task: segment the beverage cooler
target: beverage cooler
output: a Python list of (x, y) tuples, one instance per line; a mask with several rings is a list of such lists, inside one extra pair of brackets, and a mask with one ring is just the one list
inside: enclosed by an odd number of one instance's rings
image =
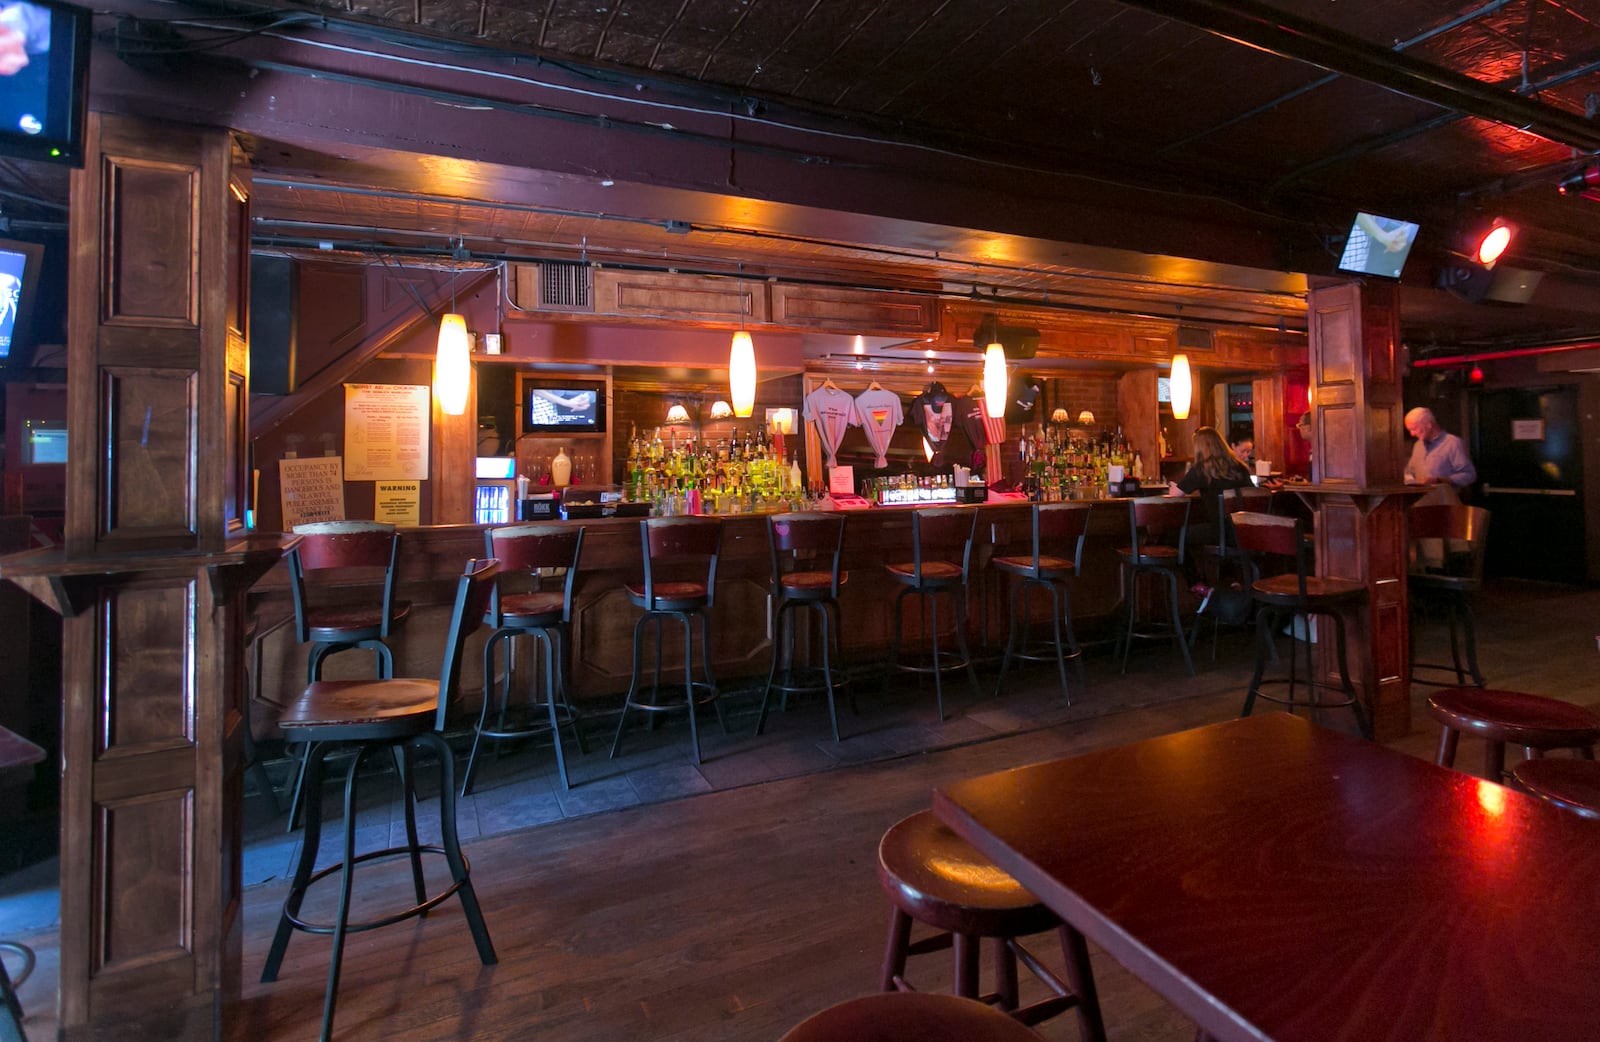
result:
[(508, 524), (513, 520), (516, 500), (516, 461), (514, 457), (476, 457), (476, 482), (474, 505), (474, 521), (479, 524)]

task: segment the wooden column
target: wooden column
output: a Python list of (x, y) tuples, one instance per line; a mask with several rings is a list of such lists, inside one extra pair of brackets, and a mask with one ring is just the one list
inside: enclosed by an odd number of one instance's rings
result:
[(64, 618), (60, 1022), (65, 1038), (214, 1038), (240, 988), (240, 816), (242, 803), (243, 589), (279, 556), (279, 538), (253, 543), (243, 528), (248, 400), (245, 277), (248, 254), (248, 173), (227, 132), (91, 113), (84, 167), (72, 175), (66, 539), (63, 549), (5, 558), (0, 572), (62, 612)]
[[(1391, 739), (1410, 730), (1409, 706), (1406, 511), (1409, 501), (1403, 486), (1404, 438), (1396, 287), (1384, 282), (1345, 282), (1313, 288), (1309, 296), (1309, 351), (1313, 412), (1313, 482), (1317, 487), (1317, 562), (1320, 575), (1362, 580), (1368, 589), (1368, 604), (1347, 622), (1351, 678), (1372, 715), (1378, 739)], [(1335, 671), (1334, 642), (1319, 640), (1319, 658), (1324, 675)]]

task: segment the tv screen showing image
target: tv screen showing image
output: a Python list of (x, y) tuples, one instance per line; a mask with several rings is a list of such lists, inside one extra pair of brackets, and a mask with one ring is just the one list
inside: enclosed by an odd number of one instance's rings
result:
[(91, 17), (90, 10), (52, 2), (0, 2), (0, 153), (30, 159), (74, 163), (81, 161), (85, 92)]
[(524, 398), (524, 433), (601, 432), (605, 431), (605, 409), (602, 386), (583, 384), (541, 384), (525, 383), (523, 387)]
[(1355, 217), (1338, 265), (1339, 270), (1356, 274), (1373, 275), (1398, 279), (1415, 240), (1419, 226), (1413, 222), (1362, 212)]
[(43, 248), (36, 244), (0, 240), (0, 362), (25, 354), (35, 288), (39, 279)]

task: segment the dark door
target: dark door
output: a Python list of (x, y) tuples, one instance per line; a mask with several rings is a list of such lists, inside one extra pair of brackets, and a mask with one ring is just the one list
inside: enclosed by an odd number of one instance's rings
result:
[(1479, 503), (1491, 512), (1485, 571), (1491, 575), (1582, 583), (1586, 569), (1582, 484), (1582, 456), (1577, 388), (1563, 387), (1479, 391), (1474, 397), (1473, 454), (1479, 477)]

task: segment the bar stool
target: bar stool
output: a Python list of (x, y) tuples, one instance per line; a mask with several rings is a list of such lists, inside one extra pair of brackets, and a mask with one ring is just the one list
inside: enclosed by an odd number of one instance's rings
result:
[[(484, 696), (462, 782), (461, 795), (470, 795), (477, 755), (483, 739), (505, 740), (546, 732), (551, 735), (558, 771), (564, 790), (571, 787), (562, 746), (558, 713), (564, 713), (580, 753), (586, 752), (576, 710), (568, 697), (572, 597), (584, 536), (584, 528), (567, 523), (506, 525), (484, 531), (487, 554), (501, 563), (485, 622), (493, 631), (485, 642), (483, 654)], [(509, 706), (512, 675), (511, 638), (523, 635), (534, 637), (543, 648), (545, 707), (549, 723), (537, 722), (537, 678), (530, 687), (533, 698), (520, 713)], [(495, 648), (503, 644), (508, 650), (494, 718), (490, 720), (491, 692), (495, 687)], [(534, 589), (521, 592), (505, 590), (506, 580), (513, 572), (533, 577)], [(560, 590), (543, 590), (543, 571), (560, 571)]]
[[(323, 660), (339, 651), (360, 648), (373, 650), (377, 657), (377, 677), (393, 677), (393, 653), (386, 642), (393, 627), (409, 615), (409, 603), (394, 601), (394, 583), (399, 537), (393, 525), (370, 521), (333, 521), (295, 526), (294, 533), (302, 538), (287, 556), (298, 641), (312, 644), (308, 661), (307, 683), (321, 679)], [(346, 586), (376, 579), (381, 574), (383, 582), (381, 598), (364, 604), (335, 599), (331, 592), (334, 584)]]
[[(460, 848), (457, 831), (453, 753), (442, 735), (450, 705), (455, 700), (465, 639), (482, 624), (498, 565), (493, 561), (471, 561), (458, 584), (439, 677), (312, 682), (278, 722), (290, 738), (307, 742), (306, 771), (312, 797), (307, 801), (305, 833), (296, 867), (262, 974), (262, 983), (276, 981), (292, 930), (331, 935), (332, 946), (320, 1038), (325, 1042), (331, 1034), (346, 935), (390, 925), (424, 914), (452, 896), (458, 896), (482, 964), (493, 965), (497, 958), (470, 881), (470, 867)], [(355, 850), (358, 770), (370, 753), (395, 750), (408, 844), (359, 854)], [(404, 854), (410, 859), (415, 905), (357, 923), (350, 921), (355, 865)], [(330, 751), (344, 744), (357, 749), (346, 771), (342, 858), (336, 863), (314, 872), (322, 831), (321, 781), (325, 759)], [(422, 845), (418, 839), (413, 752), (417, 745), (432, 751), (440, 764), (440, 846)], [(336, 917), (332, 923), (303, 919), (300, 908), (311, 885), (337, 872), (341, 886)], [(421, 854), (444, 856), (452, 882), (433, 897), (426, 894)]]
[(919, 993), (891, 993), (866, 996), (839, 1003), (807, 1018), (782, 1036), (779, 1042), (1040, 1042), (1040, 1036), (1010, 1017), (982, 1003), (953, 996)]
[(1600, 819), (1600, 764), (1592, 760), (1576, 759), (1537, 758), (1526, 760), (1513, 769), (1512, 776), (1523, 789), (1541, 800), (1588, 818)]
[[(1216, 662), (1221, 625), (1248, 625), (1248, 589), (1257, 577), (1251, 556), (1239, 547), (1233, 533), (1232, 515), (1240, 511), (1272, 513), (1273, 493), (1265, 488), (1246, 487), (1223, 490), (1216, 494), (1216, 543), (1202, 543), (1197, 547), (1203, 579), (1212, 589), (1210, 611), (1197, 611), (1190, 636), (1191, 645), (1197, 641), (1200, 624), (1203, 619), (1210, 621), (1212, 630), (1211, 661)], [(1238, 582), (1240, 597), (1230, 594), (1229, 582)]]
[[(891, 921), (880, 982), (882, 991), (912, 991), (904, 976), (908, 956), (952, 948), (955, 956), (955, 995), (994, 1003), (1021, 1023), (1031, 1025), (1075, 1009), (1084, 1039), (1104, 1039), (1105, 1034), (1085, 938), (929, 812), (921, 811), (900, 821), (883, 834), (878, 851), (878, 877), (891, 903)], [(1066, 981), (1062, 981), (1016, 938), (1049, 930), (1057, 930), (1065, 962)], [(1018, 960), (1054, 994), (1027, 1007), (1018, 1008)], [(993, 938), (996, 993), (984, 997), (979, 991), (979, 963), (981, 940)], [(913, 943), (910, 938), (913, 920), (940, 932)]]
[[(771, 566), (770, 595), (776, 607), (776, 625), (772, 642), (772, 660), (763, 694), (755, 734), (763, 734), (770, 696), (774, 688), (782, 693), (781, 707), (786, 709), (789, 693), (825, 692), (835, 742), (840, 740), (835, 694), (837, 688), (848, 684), (848, 677), (835, 682), (832, 663), (838, 652), (838, 633), (833, 618), (839, 611), (838, 596), (848, 577), (841, 569), (845, 514), (837, 512), (798, 512), (769, 515), (767, 520)], [(820, 622), (821, 672), (809, 667), (797, 680), (794, 664), (794, 609), (811, 608)], [(786, 634), (789, 644), (782, 682), (777, 679)]]
[(1504, 754), (1506, 744), (1522, 745), (1530, 758), (1538, 758), (1549, 749), (1570, 748), (1586, 761), (1594, 759), (1593, 746), (1600, 738), (1600, 716), (1583, 707), (1554, 698), (1521, 692), (1471, 687), (1457, 687), (1436, 692), (1428, 698), (1428, 711), (1442, 726), (1436, 764), (1453, 768), (1460, 734), (1466, 733), (1486, 741), (1485, 777), (1493, 782), (1505, 781)]
[(1439, 602), (1447, 609), (1452, 661), (1450, 665), (1415, 662), (1415, 626), (1411, 646), (1412, 682), (1449, 687), (1449, 681), (1431, 681), (1414, 676), (1417, 669), (1454, 671), (1456, 686), (1464, 685), (1468, 675), (1479, 688), (1487, 684), (1477, 660), (1473, 596), (1481, 587), (1489, 519), (1487, 509), (1455, 504), (1415, 506), (1410, 510), (1411, 563), (1407, 581), (1414, 608)]
[[(1255, 557), (1292, 560), (1294, 571), (1255, 579), (1251, 594), (1257, 606), (1257, 651), (1255, 669), (1240, 716), (1249, 716), (1258, 697), (1284, 705), (1291, 713), (1301, 705), (1314, 712), (1349, 707), (1363, 736), (1372, 737), (1371, 722), (1350, 680), (1343, 610), (1363, 603), (1368, 595), (1362, 581), (1310, 575), (1311, 548), (1299, 519), (1239, 510), (1232, 515), (1237, 544)], [(1318, 679), (1311, 640), (1305, 640), (1306, 696), (1302, 699), (1296, 693), (1298, 649), (1290, 648), (1288, 677), (1263, 680), (1263, 675), (1269, 659), (1275, 657), (1274, 635), (1285, 622), (1311, 636), (1311, 618), (1331, 619), (1335, 632), (1337, 662), (1342, 699), (1322, 701), (1316, 693), (1331, 686)], [(1263, 694), (1263, 684), (1287, 684), (1286, 695)]]
[[(1088, 502), (1035, 503), (1031, 509), (1032, 535), (1031, 555), (1001, 555), (990, 559), (993, 568), (1020, 581), (1012, 583), (1008, 637), (995, 688), (998, 697), (1006, 672), (1013, 659), (1056, 662), (1066, 704), (1071, 704), (1066, 672), (1066, 658), (1073, 658), (1080, 685), (1085, 683), (1082, 653), (1072, 629), (1070, 582), (1080, 571), (1091, 506)], [(1031, 587), (1041, 587), (1051, 595), (1052, 654), (1029, 642), (1030, 616), (1027, 593)]]
[[(722, 535), (721, 521), (714, 516), (650, 517), (639, 522), (644, 566), (642, 582), (625, 585), (628, 600), (645, 611), (634, 627), (631, 680), (610, 755), (614, 759), (620, 751), (629, 709), (640, 709), (651, 715), (687, 707), (693, 762), (702, 763), (696, 712), (697, 706), (712, 704), (725, 734), (728, 730), (712, 673), (711, 618)], [(684, 706), (659, 704), (664, 618), (678, 619), (683, 628)], [(644, 626), (653, 621), (656, 629), (655, 666), (649, 702), (639, 701)], [(693, 680), (692, 619), (701, 620), (703, 682)]]
[[(967, 672), (975, 697), (981, 697), (965, 635), (967, 587), (978, 511), (968, 508), (937, 508), (916, 510), (912, 515), (912, 560), (885, 564), (891, 578), (903, 585), (894, 602), (890, 668), (933, 675), (939, 720), (943, 722), (942, 674), (962, 668)], [(903, 600), (909, 595), (922, 596), (931, 607), (930, 654), (926, 662), (902, 663), (900, 657), (903, 632)], [(954, 601), (956, 652), (940, 649), (938, 600), (941, 593)]]
[[(1170, 637), (1178, 648), (1188, 674), (1194, 676), (1194, 668), (1189, 653), (1187, 635), (1179, 618), (1178, 601), (1180, 580), (1184, 579), (1185, 547), (1191, 503), (1190, 497), (1139, 497), (1129, 501), (1131, 545), (1118, 551), (1126, 579), (1127, 626), (1122, 642), (1121, 671), (1126, 674), (1128, 657), (1133, 639)], [(1140, 577), (1149, 575), (1160, 580), (1170, 620), (1141, 630), (1136, 625), (1140, 612)]]
[[(393, 653), (387, 642), (392, 627), (409, 616), (409, 603), (394, 600), (395, 565), (400, 541), (394, 525), (370, 521), (337, 521), (306, 524), (293, 528), (300, 541), (287, 555), (297, 640), (311, 645), (307, 669), (307, 684), (321, 680), (324, 661), (332, 654), (351, 649), (370, 649), (376, 654), (376, 678), (385, 679), (394, 676)], [(356, 603), (335, 593), (335, 586), (366, 585), (382, 576), (382, 592), (378, 598)], [(299, 826), (306, 767), (302, 756), (290, 800), (289, 831)]]

